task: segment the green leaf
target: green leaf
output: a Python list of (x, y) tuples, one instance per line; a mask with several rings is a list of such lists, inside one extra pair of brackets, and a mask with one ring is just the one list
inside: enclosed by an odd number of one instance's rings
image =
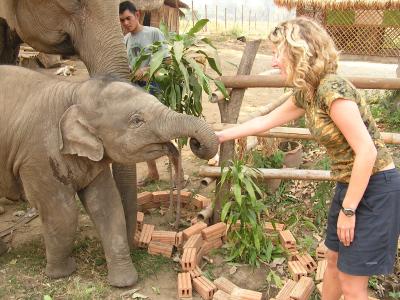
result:
[(205, 57), (207, 58), (208, 63), (213, 70), (220, 76), (222, 76), (222, 72), (220, 67), (218, 63), (217, 64), (217, 60), (211, 57), (207, 57), (209, 56)]
[(203, 29), (205, 26), (209, 21), (208, 19), (200, 19), (189, 31), (187, 34), (189, 35), (193, 35)]
[(218, 89), (219, 90), (220, 90), (225, 98), (225, 99), (229, 99), (230, 96), (229, 95), (223, 82), (219, 80), (215, 79), (214, 78), (214, 82)]
[(174, 84), (172, 84), (171, 87), (169, 99), (170, 107), (174, 110), (176, 110), (177, 102), (176, 95), (175, 91)]
[(164, 36), (168, 41), (169, 37), (169, 32), (168, 28), (164, 22), (162, 21), (161, 20), (159, 28), (162, 33), (163, 33)]
[(190, 77), (187, 69), (183, 63), (182, 62), (178, 62), (179, 69), (184, 78), (184, 85), (186, 89), (186, 93), (190, 91)]
[(216, 47), (214, 46), (209, 38), (202, 38), (201, 41), (202, 41), (212, 47), (212, 48), (216, 49)]
[(303, 220), (303, 222), (304, 226), (305, 226), (310, 229), (314, 231), (318, 232), (318, 228), (310, 221), (308, 220)]
[(232, 202), (228, 201), (230, 202), (225, 203), (225, 204), (222, 210), (221, 215), (221, 220), (224, 221), (225, 221), (227, 215), (231, 206), (232, 206)]
[(161, 65), (165, 56), (166, 52), (166, 50), (165, 49), (161, 49), (153, 55), (150, 62), (150, 67), (149, 78), (152, 78), (153, 75)]
[(183, 46), (183, 41), (175, 41), (173, 45), (173, 49), (176, 61), (179, 63), (180, 63), (183, 55), (184, 45)]
[(48, 295), (44, 295), (43, 300), (52, 300), (52, 297)]
[(236, 201), (239, 205), (240, 206), (242, 205), (242, 201), (241, 188), (239, 184), (234, 184), (233, 186), (234, 196)]

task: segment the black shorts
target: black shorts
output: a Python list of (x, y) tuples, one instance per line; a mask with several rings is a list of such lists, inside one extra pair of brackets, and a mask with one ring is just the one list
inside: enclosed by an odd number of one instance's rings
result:
[(397, 245), (400, 232), (400, 173), (395, 169), (378, 172), (371, 176), (367, 188), (359, 205), (356, 211), (356, 224), (353, 242), (347, 247), (340, 242), (337, 235), (337, 222), (340, 209), (349, 184), (341, 183), (337, 183), (334, 197), (330, 209), (328, 217), (327, 235), (325, 243), (328, 248), (333, 251), (338, 252), (338, 268), (341, 272), (352, 275), (367, 276), (393, 273), (397, 249)]

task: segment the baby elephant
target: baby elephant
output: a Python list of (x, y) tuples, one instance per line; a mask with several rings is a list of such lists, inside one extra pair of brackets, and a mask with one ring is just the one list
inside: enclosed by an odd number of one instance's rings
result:
[(0, 66), (0, 196), (18, 200), (22, 195), (39, 211), (42, 223), (47, 257), (46, 274), (53, 278), (67, 276), (76, 270), (75, 262), (70, 256), (77, 227), (78, 209), (75, 198), (77, 194), (98, 230), (107, 260), (109, 283), (115, 286), (129, 286), (136, 282), (137, 274), (131, 261), (126, 231), (125, 220), (120, 196), (110, 170), (110, 163), (131, 164), (177, 153), (170, 140), (180, 137), (191, 137), (192, 150), (199, 158), (208, 159), (217, 153), (218, 143), (215, 134), (205, 122), (197, 118), (177, 113), (164, 106), (153, 96), (129, 84), (106, 78), (92, 79), (81, 82), (68, 82), (49, 77), (20, 67)]

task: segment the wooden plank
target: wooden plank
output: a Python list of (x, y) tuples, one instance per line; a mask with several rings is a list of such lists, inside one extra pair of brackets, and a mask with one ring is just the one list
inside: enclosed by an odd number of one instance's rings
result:
[[(219, 79), (224, 83), (226, 88), (242, 89), (251, 88), (274, 88), (293, 87), (288, 84), (282, 76), (278, 75), (235, 75), (233, 76), (221, 76)], [(363, 89), (400, 89), (400, 78), (384, 78), (362, 77), (346, 77), (356, 88)]]

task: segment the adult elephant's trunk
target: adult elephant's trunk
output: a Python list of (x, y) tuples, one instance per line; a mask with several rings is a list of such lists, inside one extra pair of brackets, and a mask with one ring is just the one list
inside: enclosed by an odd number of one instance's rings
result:
[[(110, 75), (125, 80), (129, 80), (129, 68), (126, 50), (120, 25), (118, 21), (118, 5), (119, 1), (113, 0), (103, 0), (105, 1), (92, 2), (90, 7), (86, 8), (89, 15), (85, 20), (91, 20), (82, 25), (83, 29), (73, 41), (81, 59), (85, 64), (91, 77), (98, 75)], [(114, 178), (121, 197), (122, 203), (124, 210), (127, 229), (127, 235), (129, 246), (133, 249), (133, 240), (136, 227), (137, 205), (137, 184), (136, 165), (124, 165), (113, 162), (112, 169)]]
[(215, 156), (218, 150), (218, 140), (213, 130), (205, 121), (193, 116), (190, 116), (176, 113), (172, 111), (168, 111), (164, 122), (159, 122), (158, 130), (160, 135), (167, 140), (172, 140), (181, 137), (191, 137), (190, 146), (193, 153), (198, 157), (202, 159), (210, 159)]

